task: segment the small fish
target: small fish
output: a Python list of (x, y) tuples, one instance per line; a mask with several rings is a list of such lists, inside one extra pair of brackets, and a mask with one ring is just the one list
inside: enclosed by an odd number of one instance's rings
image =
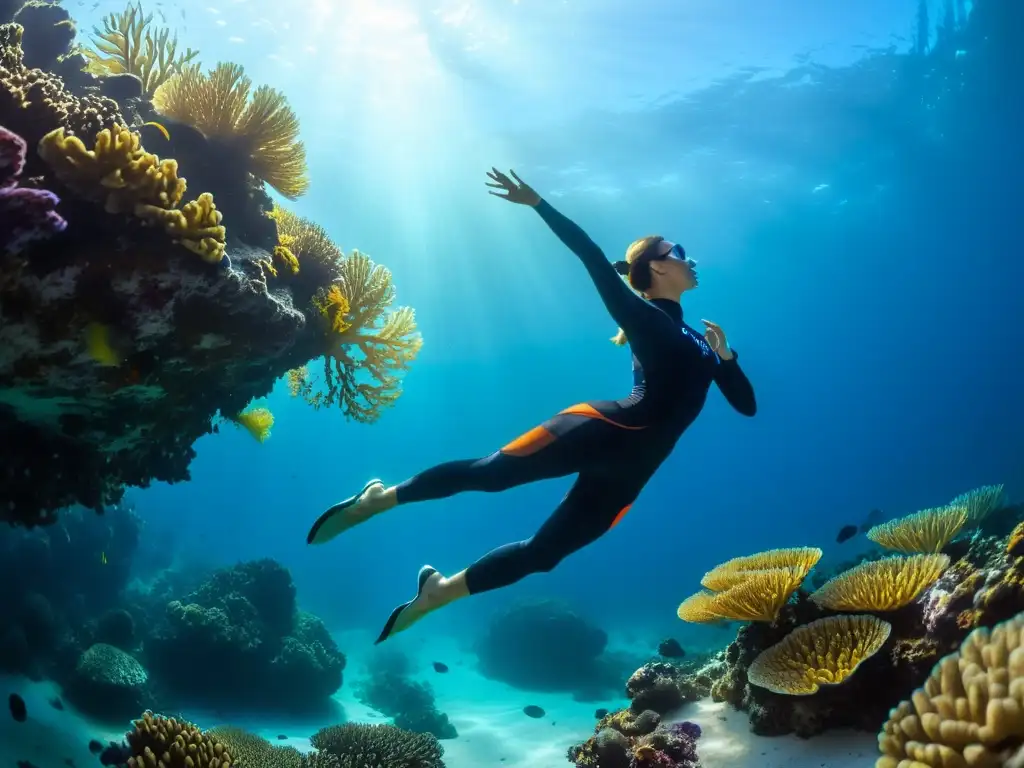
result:
[(836, 538), (836, 543), (841, 544), (854, 537), (858, 532), (858, 527), (851, 524), (842, 526)]
[(17, 768), (40, 768), (32, 762), (26, 760), (18, 760), (16, 764)]
[(594, 714), (595, 719), (601, 720), (609, 714), (609, 710), (605, 708), (598, 708)]
[(64, 706), (62, 700), (58, 697), (52, 697), (49, 701), (50, 706), (57, 710), (64, 710)]
[(523, 708), (523, 713), (532, 718), (541, 718), (545, 716), (547, 712), (537, 705), (528, 705)]
[(157, 129), (164, 137), (168, 141), (170, 141), (170, 135), (168, 130), (161, 123), (152, 121), (142, 123), (143, 126), (151, 126)]
[(11, 693), (9, 697), (9, 709), (13, 719), (17, 722), (25, 722), (27, 718), (27, 708), (23, 698), (18, 693)]
[(102, 366), (116, 367), (122, 362), (120, 357), (111, 345), (110, 332), (108, 327), (99, 323), (90, 323), (85, 330), (87, 351), (90, 357)]
[(101, 552), (100, 558), (101, 564), (106, 565), (108, 562), (105, 552)]
[(288, 739), (288, 736), (283, 734), (277, 734), (277, 739), (282, 741)]
[(432, 665), (435, 671), (439, 673), (446, 673), (449, 671), (449, 667), (445, 664), (441, 662), (434, 661)]
[(101, 753), (104, 749), (104, 745), (99, 741), (95, 739), (91, 739), (88, 745), (89, 752), (95, 755)]

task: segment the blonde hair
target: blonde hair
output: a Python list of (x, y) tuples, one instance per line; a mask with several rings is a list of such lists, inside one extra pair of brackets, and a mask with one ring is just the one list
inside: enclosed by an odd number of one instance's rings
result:
[[(644, 290), (650, 287), (650, 270), (644, 269), (641, 278), (641, 273), (633, 268), (640, 258), (651, 255), (653, 248), (664, 240), (662, 236), (650, 235), (635, 239), (627, 248), (625, 254), (624, 264), (628, 266), (628, 274), (623, 276), (633, 290), (642, 295)], [(610, 341), (619, 346), (625, 346), (628, 340), (624, 331), (620, 327)]]

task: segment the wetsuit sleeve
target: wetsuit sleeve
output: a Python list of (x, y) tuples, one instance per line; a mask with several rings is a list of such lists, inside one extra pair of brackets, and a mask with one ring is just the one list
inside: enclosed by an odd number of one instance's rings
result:
[(612, 318), (629, 336), (653, 312), (661, 312), (631, 290), (615, 270), (602, 251), (580, 227), (556, 210), (543, 199), (536, 207), (537, 212), (553, 232), (581, 261), (589, 274), (601, 298)]
[(715, 371), (715, 381), (726, 399), (734, 409), (743, 415), (753, 417), (756, 413), (757, 407), (754, 392), (751, 384), (738, 364), (738, 356), (734, 351), (732, 359), (726, 360), (721, 360)]

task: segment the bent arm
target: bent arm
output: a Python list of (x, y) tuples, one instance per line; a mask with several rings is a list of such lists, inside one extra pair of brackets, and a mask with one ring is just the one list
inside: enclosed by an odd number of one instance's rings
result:
[(602, 251), (580, 227), (556, 210), (544, 199), (536, 207), (537, 212), (553, 232), (581, 261), (589, 274), (602, 300), (613, 319), (629, 336), (652, 307), (641, 297), (632, 291), (615, 270)]
[(738, 364), (738, 355), (734, 352), (732, 358), (720, 361), (715, 373), (715, 381), (726, 399), (735, 410), (743, 415), (752, 417), (756, 414), (757, 408), (754, 392), (751, 384)]

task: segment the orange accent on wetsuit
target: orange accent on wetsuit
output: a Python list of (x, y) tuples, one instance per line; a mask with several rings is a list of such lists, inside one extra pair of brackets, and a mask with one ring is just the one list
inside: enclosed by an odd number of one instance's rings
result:
[(537, 426), (510, 442), (500, 449), (501, 453), (512, 456), (523, 457), (536, 453), (549, 445), (556, 439), (555, 435), (543, 426)]
[(634, 426), (625, 425), (613, 420), (598, 410), (591, 403), (579, 403), (561, 411), (560, 414), (573, 414), (582, 416), (589, 418), (598, 419), (623, 429), (636, 430), (644, 429), (646, 425)]

